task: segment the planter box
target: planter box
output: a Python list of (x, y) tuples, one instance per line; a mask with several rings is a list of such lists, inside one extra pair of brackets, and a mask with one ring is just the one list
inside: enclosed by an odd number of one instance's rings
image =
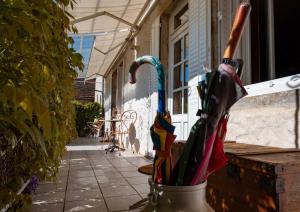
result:
[(250, 211), (284, 211), (288, 212), (295, 211), (300, 211), (300, 150), (296, 149), (286, 149), (262, 146), (243, 144), (225, 142), (225, 151), (229, 161), (228, 165), (210, 176), (209, 175), (207, 187), (207, 201), (215, 211), (241, 211), (245, 212)]

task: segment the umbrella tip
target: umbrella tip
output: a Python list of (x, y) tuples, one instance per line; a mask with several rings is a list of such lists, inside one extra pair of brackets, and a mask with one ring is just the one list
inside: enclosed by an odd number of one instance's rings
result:
[(243, 2), (239, 5), (244, 6), (250, 7), (251, 5), (249, 2), (245, 1)]

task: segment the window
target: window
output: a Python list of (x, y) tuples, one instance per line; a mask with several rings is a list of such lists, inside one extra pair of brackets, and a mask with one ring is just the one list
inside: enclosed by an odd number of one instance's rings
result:
[(182, 25), (188, 21), (188, 5), (185, 6), (175, 15), (174, 20), (174, 30), (178, 28), (178, 27)]
[(174, 50), (173, 61), (173, 89), (172, 87), (173, 93), (173, 114), (186, 114), (188, 111), (188, 81), (189, 77), (188, 54), (188, 34), (185, 34), (185, 35), (178, 39), (173, 45)]
[(291, 0), (287, 1), (277, 0), (272, 1), (262, 0), (251, 0), (252, 9), (251, 16), (251, 60), (252, 74), (251, 72), (252, 83), (256, 83), (273, 79), (294, 75), (300, 73), (300, 44), (299, 39), (300, 29), (298, 25), (300, 18), (300, 0)]
[(293, 75), (300, 73), (300, 42), (299, 38), (300, 32), (299, 24), (300, 18), (300, 11), (299, 13), (300, 5), (300, 0), (292, 0), (286, 1), (274, 0), (274, 22), (275, 30), (274, 28), (275, 40), (275, 66), (276, 78)]

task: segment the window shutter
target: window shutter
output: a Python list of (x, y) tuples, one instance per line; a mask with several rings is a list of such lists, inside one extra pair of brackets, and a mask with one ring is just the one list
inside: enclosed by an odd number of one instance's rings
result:
[[(222, 59), (229, 36), (236, 10), (241, 2), (249, 2), (249, 0), (219, 0), (219, 4), (220, 12), (219, 10), (220, 20), (220, 25), (219, 40), (220, 44), (219, 61)], [(251, 61), (250, 28), (250, 21), (248, 21), (248, 22), (245, 26), (243, 34), (235, 56), (237, 58), (242, 58), (244, 61), (244, 69), (243, 73), (242, 80), (245, 84), (249, 84), (251, 81)]]
[(229, 36), (231, 28), (233, 12), (232, 9), (232, 0), (219, 0), (220, 9), (219, 13), (220, 23), (220, 31), (219, 36), (220, 44), (219, 61), (221, 62)]
[(204, 73), (203, 67), (207, 67), (210, 68), (210, 57), (209, 53), (210, 39), (210, 4), (208, 0), (190, 0), (189, 3), (190, 18), (189, 19), (189, 56), (190, 54), (189, 63), (190, 68), (189, 73), (189, 88), (190, 86), (189, 95), (188, 115), (189, 131), (198, 118), (196, 115), (197, 112), (200, 107), (200, 101), (196, 87), (198, 83), (200, 74)]

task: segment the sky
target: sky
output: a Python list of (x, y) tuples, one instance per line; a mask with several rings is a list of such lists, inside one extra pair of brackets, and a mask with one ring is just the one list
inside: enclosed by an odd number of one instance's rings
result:
[(74, 40), (74, 44), (71, 47), (73, 48), (79, 53), (83, 56), (84, 70), (83, 72), (79, 71), (78, 73), (78, 77), (80, 78), (85, 77), (87, 71), (91, 53), (91, 49), (92, 50), (95, 37), (93, 36), (87, 36), (71, 35), (71, 38), (72, 36)]

